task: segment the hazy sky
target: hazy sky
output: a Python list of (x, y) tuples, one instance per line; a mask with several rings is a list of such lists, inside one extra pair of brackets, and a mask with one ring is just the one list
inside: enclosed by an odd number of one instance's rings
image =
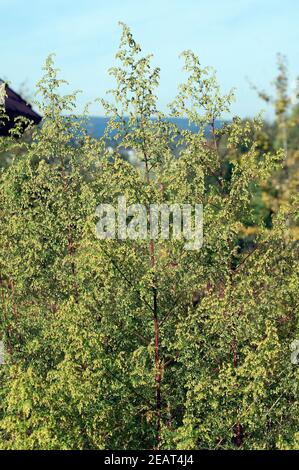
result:
[[(132, 29), (136, 39), (143, 47), (144, 51), (154, 53), (154, 65), (161, 66), (161, 84), (159, 94), (161, 107), (165, 112), (167, 103), (173, 99), (179, 82), (183, 77), (181, 70), (182, 64), (178, 57), (181, 50), (192, 49), (199, 55), (204, 65), (211, 65), (216, 68), (220, 84), (225, 92), (232, 87), (237, 87), (237, 101), (232, 111), (243, 116), (252, 115), (265, 107), (248, 85), (246, 76), (261, 87), (267, 89), (275, 74), (276, 52), (287, 54), (291, 83), (299, 73), (299, 0), (82, 0), (0, 0), (1, 30), (0, 76), (10, 80), (13, 87), (18, 90), (20, 83), (27, 79), (29, 88), (33, 89), (35, 82), (40, 78), (42, 65), (48, 53), (55, 52), (58, 67), (62, 69), (63, 77), (69, 81), (72, 89), (82, 89), (83, 93), (79, 100), (79, 110), (83, 104), (105, 94), (112, 84), (106, 70), (113, 64), (120, 34), (118, 20), (126, 22)], [(98, 105), (94, 105), (91, 113), (101, 116), (102, 110)]]

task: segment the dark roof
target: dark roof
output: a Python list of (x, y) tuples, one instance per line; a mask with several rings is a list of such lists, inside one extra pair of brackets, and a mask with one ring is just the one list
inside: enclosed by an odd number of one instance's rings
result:
[[(27, 103), (23, 98), (6, 85), (6, 92), (7, 96), (5, 99), (5, 107), (6, 113), (9, 117), (9, 121), (5, 120), (5, 124), (0, 126), (0, 135), (8, 135), (8, 131), (14, 126), (14, 119), (19, 116), (24, 116), (32, 121), (36, 124), (40, 123), (42, 117), (32, 109), (31, 105)], [(3, 82), (0, 78), (0, 83), (4, 83)]]

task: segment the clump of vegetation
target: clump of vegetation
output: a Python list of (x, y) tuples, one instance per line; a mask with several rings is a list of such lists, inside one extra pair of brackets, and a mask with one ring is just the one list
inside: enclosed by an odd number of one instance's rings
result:
[[(116, 67), (111, 70), (116, 82), (111, 101), (104, 101), (115, 141), (113, 155), (106, 147), (104, 138), (97, 141), (86, 134), (83, 123), (72, 116), (75, 108), (75, 95), (60, 96), (59, 89), (61, 82), (51, 56), (46, 62), (44, 78), (38, 83), (44, 126), (33, 131), (31, 140), (0, 139), (0, 150), (10, 151), (12, 164), (2, 170), (0, 182), (0, 268), (1, 312), (0, 335), (5, 343), (6, 363), (0, 367), (0, 449), (299, 449), (298, 366), (290, 361), (290, 345), (298, 336), (298, 258), (296, 239), (290, 228), (298, 215), (298, 195), (294, 193), (271, 211), (271, 224), (256, 215), (256, 195), (282, 166), (285, 155), (283, 150), (262, 150), (259, 138), (263, 123), (258, 119), (245, 123), (236, 118), (219, 129), (214, 124), (229, 109), (233, 94), (222, 95), (211, 70), (202, 67), (198, 57), (188, 51), (183, 54), (187, 77), (171, 107), (172, 116), (186, 117), (200, 128), (198, 132), (181, 131), (158, 110), (156, 92), (159, 81), (159, 69), (151, 67), (151, 57), (143, 56), (129, 29), (124, 24)], [(204, 204), (204, 243), (199, 251), (185, 251), (183, 240), (97, 240), (95, 233), (95, 208), (102, 202), (117, 205), (118, 195), (125, 195), (129, 203)], [(140, 164), (133, 166), (121, 157), (123, 147), (135, 149)], [(248, 240), (246, 230), (253, 225), (257, 228)], [(208, 125), (212, 139), (206, 139), (205, 130)]]

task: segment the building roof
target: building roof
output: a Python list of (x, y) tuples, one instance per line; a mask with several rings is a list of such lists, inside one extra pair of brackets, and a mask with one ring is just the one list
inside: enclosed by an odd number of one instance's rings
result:
[[(23, 116), (29, 119), (35, 123), (33, 124), (37, 124), (41, 121), (42, 117), (32, 109), (31, 105), (24, 100), (20, 95), (15, 92), (6, 84), (6, 90), (5, 107), (6, 113), (9, 117), (9, 121), (5, 121), (5, 124), (0, 126), (0, 136), (7, 135), (9, 131), (14, 125), (14, 119), (19, 116)], [(4, 82), (0, 78), (0, 84)]]

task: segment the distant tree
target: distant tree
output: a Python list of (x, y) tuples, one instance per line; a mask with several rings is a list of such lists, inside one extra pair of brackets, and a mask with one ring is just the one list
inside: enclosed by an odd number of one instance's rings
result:
[[(289, 85), (288, 72), (286, 58), (279, 53), (277, 57), (278, 67), (278, 73), (274, 82), (275, 90), (275, 95), (271, 96), (265, 92), (257, 90), (261, 99), (274, 107), (275, 115), (275, 121), (272, 126), (266, 126), (265, 131), (266, 139), (272, 143), (274, 150), (282, 146), (284, 150), (283, 171), (279, 169), (272, 176), (264, 187), (263, 196), (265, 202), (271, 212), (276, 212), (282, 204), (287, 204), (289, 200), (297, 195), (299, 188), (299, 150), (297, 137), (299, 132), (298, 105), (293, 100), (289, 90)], [(298, 226), (293, 219), (289, 219), (290, 228), (298, 240), (299, 234)]]

